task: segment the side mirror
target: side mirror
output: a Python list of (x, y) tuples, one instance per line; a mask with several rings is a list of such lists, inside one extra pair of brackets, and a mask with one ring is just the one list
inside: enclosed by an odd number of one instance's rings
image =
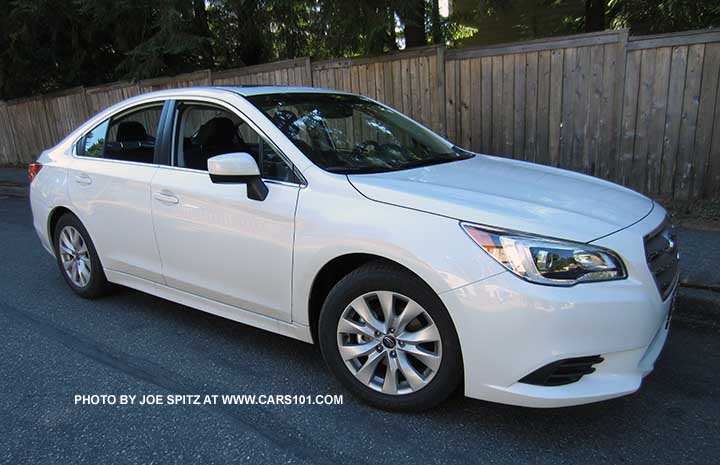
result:
[(208, 159), (208, 171), (212, 182), (220, 184), (226, 183), (243, 184), (247, 184), (247, 194), (250, 199), (261, 201), (267, 197), (268, 193), (268, 189), (261, 177), (260, 171), (255, 160), (249, 153), (243, 152), (229, 153), (215, 156)]

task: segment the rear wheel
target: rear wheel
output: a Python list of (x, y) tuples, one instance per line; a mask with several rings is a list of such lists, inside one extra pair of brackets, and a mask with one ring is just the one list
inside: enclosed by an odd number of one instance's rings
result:
[(378, 261), (364, 266), (346, 276), (331, 290), (321, 312), (319, 328), (319, 341), (325, 359), (331, 370), (350, 390), (369, 403), (383, 409), (413, 411), (429, 408), (446, 399), (459, 386), (462, 368), (458, 339), (452, 322), (444, 306), (436, 294), (416, 276), (399, 267)]
[(107, 280), (95, 248), (87, 231), (77, 217), (69, 213), (65, 213), (58, 221), (54, 229), (54, 242), (56, 259), (62, 275), (66, 282), (74, 292), (85, 298), (94, 298), (105, 294), (109, 288)]

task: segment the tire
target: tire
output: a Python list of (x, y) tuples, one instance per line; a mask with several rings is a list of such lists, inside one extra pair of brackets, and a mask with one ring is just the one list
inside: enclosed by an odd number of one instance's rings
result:
[[(56, 259), (61, 274), (70, 288), (81, 297), (91, 299), (105, 295), (110, 289), (110, 285), (107, 280), (97, 252), (88, 232), (77, 217), (70, 213), (65, 213), (60, 218), (55, 226), (53, 233), (53, 241)], [(70, 265), (70, 269), (66, 269), (66, 264), (73, 263), (72, 256), (77, 267)], [(74, 237), (78, 238), (74, 241), (70, 240)], [(75, 237), (73, 231), (78, 235)]]
[[(462, 360), (458, 338), (452, 321), (443, 303), (434, 291), (416, 276), (396, 265), (379, 261), (366, 264), (345, 276), (331, 290), (323, 305), (319, 319), (318, 338), (323, 357), (330, 369), (346, 388), (372, 406), (391, 411), (422, 411), (443, 402), (458, 388), (462, 379)], [(387, 324), (383, 308), (392, 308), (391, 324)], [(366, 353), (372, 344), (375, 350), (366, 356), (351, 358), (357, 353)], [(426, 339), (435, 341), (421, 344), (412, 341), (420, 341)], [(363, 308), (362, 302), (367, 303), (367, 309)], [(419, 348), (421, 357), (416, 359)]]

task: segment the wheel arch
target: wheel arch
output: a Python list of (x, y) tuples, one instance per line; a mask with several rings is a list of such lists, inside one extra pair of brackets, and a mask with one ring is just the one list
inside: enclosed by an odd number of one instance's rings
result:
[(348, 253), (335, 257), (324, 264), (316, 274), (312, 282), (307, 303), (308, 319), (313, 342), (318, 343), (318, 327), (321, 308), (331, 289), (343, 278), (356, 269), (370, 262), (379, 261), (398, 267), (415, 276), (432, 291), (432, 287), (422, 277), (406, 266), (394, 260), (382, 256), (369, 253)]
[(77, 218), (77, 216), (71, 209), (64, 205), (60, 205), (53, 208), (48, 216), (47, 226), (47, 230), (49, 241), (54, 253), (56, 253), (55, 246), (55, 241), (54, 236), (55, 232), (55, 228), (60, 218), (66, 213), (70, 213)]

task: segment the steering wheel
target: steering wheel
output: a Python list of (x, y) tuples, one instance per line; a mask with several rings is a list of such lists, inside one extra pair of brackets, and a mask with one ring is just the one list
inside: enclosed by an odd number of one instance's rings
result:
[(367, 140), (356, 145), (353, 149), (353, 158), (369, 152), (379, 152), (381, 149), (381, 145), (377, 141), (371, 140)]

